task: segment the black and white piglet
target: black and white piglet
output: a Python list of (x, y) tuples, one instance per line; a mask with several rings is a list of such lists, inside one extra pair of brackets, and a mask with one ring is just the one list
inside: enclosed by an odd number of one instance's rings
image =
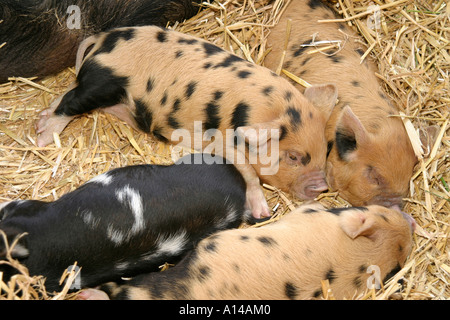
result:
[[(152, 165), (131, 166), (112, 170), (94, 178), (77, 189), (52, 202), (29, 200), (14, 201), (3, 205), (0, 211), (0, 230), (5, 231), (9, 244), (20, 234), (27, 233), (12, 250), (12, 257), (17, 259), (29, 269), (31, 275), (42, 275), (46, 277), (47, 290), (58, 290), (60, 278), (65, 269), (77, 262), (77, 266), (81, 267), (80, 287), (95, 286), (105, 282), (154, 270), (166, 262), (173, 263), (202, 239), (219, 230), (237, 227), (248, 217), (244, 208), (246, 187), (244, 180), (233, 165), (223, 164), (208, 165), (202, 154), (185, 156), (172, 166)], [(9, 267), (0, 264), (0, 272), (4, 272), (4, 280), (9, 278), (14, 271)], [(5, 258), (6, 252), (4, 242), (0, 236), (0, 259)]]

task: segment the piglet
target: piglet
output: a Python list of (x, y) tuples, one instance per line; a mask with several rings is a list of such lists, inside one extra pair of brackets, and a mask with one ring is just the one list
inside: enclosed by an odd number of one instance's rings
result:
[[(116, 281), (123, 277), (156, 270), (164, 263), (174, 263), (187, 251), (193, 248), (198, 241), (217, 231), (237, 227), (248, 217), (245, 208), (245, 182), (234, 166), (225, 164), (208, 164), (201, 154), (184, 157), (173, 166), (143, 165), (126, 167), (112, 170), (94, 178), (77, 189), (52, 202), (21, 200), (3, 204), (0, 213), (0, 230), (6, 233), (10, 245), (17, 236), (26, 233), (12, 250), (11, 254), (29, 269), (31, 275), (42, 275), (46, 277), (46, 289), (57, 290), (61, 288), (58, 283), (65, 269), (77, 263), (81, 270), (76, 289), (98, 285), (107, 281)], [(14, 271), (0, 263), (0, 271), (4, 273), (4, 280), (10, 277)], [(0, 258), (5, 258), (6, 252), (4, 242), (0, 236)]]
[[(369, 55), (362, 62), (361, 58), (367, 49), (358, 35), (344, 23), (336, 22), (319, 23), (318, 20), (328, 20), (336, 17), (323, 0), (305, 1), (297, 0), (291, 2), (278, 23), (271, 31), (268, 42), (272, 49), (265, 59), (265, 65), (272, 70), (277, 70), (284, 55), (282, 68), (300, 77), (311, 85), (332, 81), (336, 83), (339, 91), (339, 102), (333, 110), (326, 127), (326, 138), (329, 147), (327, 161), (327, 181), (332, 191), (338, 191), (341, 196), (355, 206), (374, 204), (387, 206), (402, 205), (402, 198), (408, 195), (410, 179), (417, 159), (402, 121), (398, 114), (398, 108), (383, 90), (376, 75), (377, 67)], [(283, 53), (287, 36), (286, 30), (288, 19), (292, 20), (287, 50)], [(334, 44), (338, 46), (320, 51), (316, 50)], [(306, 90), (300, 84), (295, 85), (301, 91)]]
[(220, 155), (236, 166), (243, 176), (247, 184), (247, 205), (254, 217), (269, 216), (269, 209), (260, 185), (260, 180), (291, 193), (302, 199), (313, 199), (328, 188), (324, 175), (327, 147), (324, 132), (326, 122), (336, 101), (337, 91), (334, 85), (318, 85), (307, 90), (302, 94), (287, 81), (265, 68), (251, 63), (204, 40), (178, 32), (153, 26), (117, 29), (88, 38), (80, 46), (77, 58), (77, 81), (68, 88), (67, 92), (54, 101), (49, 109), (43, 111), (37, 124), (38, 146), (44, 146), (53, 141), (53, 132), (60, 133), (75, 116), (97, 109), (114, 114), (135, 128), (152, 135), (157, 140)]
[(81, 292), (80, 299), (134, 299), (232, 299), (247, 300), (262, 299), (266, 300), (285, 299), (313, 299), (322, 297), (322, 280), (328, 280), (334, 297), (340, 299), (355, 297), (369, 288), (380, 288), (381, 283), (397, 273), (403, 266), (412, 248), (412, 234), (415, 224), (411, 217), (399, 211), (375, 205), (363, 207), (338, 208), (327, 210), (317, 204), (300, 207), (278, 221), (260, 228), (235, 229), (219, 232), (205, 239), (176, 266), (163, 272), (140, 275), (120, 285), (111, 283), (101, 286), (100, 290), (92, 289)]

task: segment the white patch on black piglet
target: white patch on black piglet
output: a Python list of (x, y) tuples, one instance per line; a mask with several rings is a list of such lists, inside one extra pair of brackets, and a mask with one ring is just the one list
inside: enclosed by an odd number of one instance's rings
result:
[(167, 238), (161, 239), (158, 240), (158, 253), (164, 253), (176, 255), (180, 253), (182, 251), (188, 240), (187, 235), (187, 231), (183, 230), (176, 234)]
[(135, 220), (133, 225), (130, 231), (133, 234), (139, 233), (140, 231), (144, 230), (145, 226), (145, 222), (143, 212), (144, 214), (144, 209), (142, 197), (141, 197), (139, 192), (128, 185), (123, 188), (116, 191), (116, 196), (118, 201), (130, 208)]
[(130, 230), (126, 231), (126, 232), (118, 230), (113, 224), (109, 224), (107, 228), (107, 234), (108, 238), (118, 246), (124, 242), (129, 240), (132, 236), (137, 234), (145, 229), (144, 209), (143, 200), (139, 192), (127, 185), (120, 189), (116, 190), (115, 194), (118, 201), (124, 206), (128, 208), (131, 212), (134, 218), (134, 222)]
[(94, 216), (92, 212), (88, 210), (83, 210), (79, 215), (85, 224), (91, 229), (96, 229), (98, 226), (100, 222), (100, 219), (95, 217)]
[(107, 237), (118, 246), (119, 246), (125, 241), (126, 235), (122, 232), (118, 230), (115, 230), (114, 226), (111, 223), (107, 228)]
[(115, 264), (115, 269), (119, 271), (124, 271), (128, 270), (130, 263), (128, 262), (119, 262)]
[(28, 256), (29, 256), (30, 253), (28, 249), (19, 243), (17, 243), (12, 249), (11, 253), (11, 257), (19, 259), (20, 258), (24, 258)]
[(237, 220), (239, 212), (238, 211), (234, 206), (230, 200), (229, 202), (229, 197), (228, 195), (225, 199), (225, 204), (227, 208), (227, 215), (217, 223), (216, 227), (219, 229), (223, 229), (230, 225), (232, 222)]
[(163, 255), (177, 255), (181, 253), (184, 249), (189, 240), (187, 236), (187, 232), (184, 230), (180, 230), (177, 234), (173, 235), (160, 235), (156, 242), (156, 250), (152, 250), (149, 254), (142, 255), (142, 260), (146, 261), (150, 261), (156, 257)]
[(104, 174), (99, 175), (95, 177), (88, 181), (88, 183), (99, 183), (105, 186), (109, 185), (112, 181), (112, 175), (111, 177), (108, 173), (104, 173)]

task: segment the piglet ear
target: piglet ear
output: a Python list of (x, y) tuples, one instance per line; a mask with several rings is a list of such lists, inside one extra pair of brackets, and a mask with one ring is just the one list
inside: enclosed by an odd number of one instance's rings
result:
[(354, 114), (349, 106), (345, 106), (337, 123), (336, 136), (336, 145), (339, 157), (343, 160), (348, 161), (352, 160), (350, 153), (356, 150), (359, 145), (366, 144), (369, 140), (369, 136), (365, 128), (357, 116)]
[(17, 259), (25, 258), (29, 256), (29, 251), (26, 246), (26, 243), (23, 238), (27, 233), (22, 233), (15, 229), (7, 228), (3, 230), (0, 229), (0, 259), (12, 258)]
[(364, 213), (364, 212), (356, 209), (354, 210), (347, 210), (341, 213), (339, 222), (341, 228), (351, 239), (355, 239), (360, 236), (364, 236), (369, 237), (373, 236), (375, 230), (374, 223), (373, 219), (368, 218)]
[(333, 109), (337, 102), (338, 94), (337, 87), (333, 84), (325, 84), (321, 85), (317, 85), (307, 88), (304, 92), (304, 96), (316, 107), (324, 113), (327, 119), (329, 118)]

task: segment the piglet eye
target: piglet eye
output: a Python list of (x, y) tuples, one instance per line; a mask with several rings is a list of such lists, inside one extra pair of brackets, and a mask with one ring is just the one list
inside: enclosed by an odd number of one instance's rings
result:
[(370, 166), (368, 166), (367, 170), (367, 174), (369, 181), (373, 184), (380, 186), (384, 184), (384, 180), (383, 178), (374, 167)]
[(288, 151), (285, 158), (286, 163), (293, 166), (297, 166), (301, 164), (302, 160), (302, 157), (300, 153), (293, 151)]

